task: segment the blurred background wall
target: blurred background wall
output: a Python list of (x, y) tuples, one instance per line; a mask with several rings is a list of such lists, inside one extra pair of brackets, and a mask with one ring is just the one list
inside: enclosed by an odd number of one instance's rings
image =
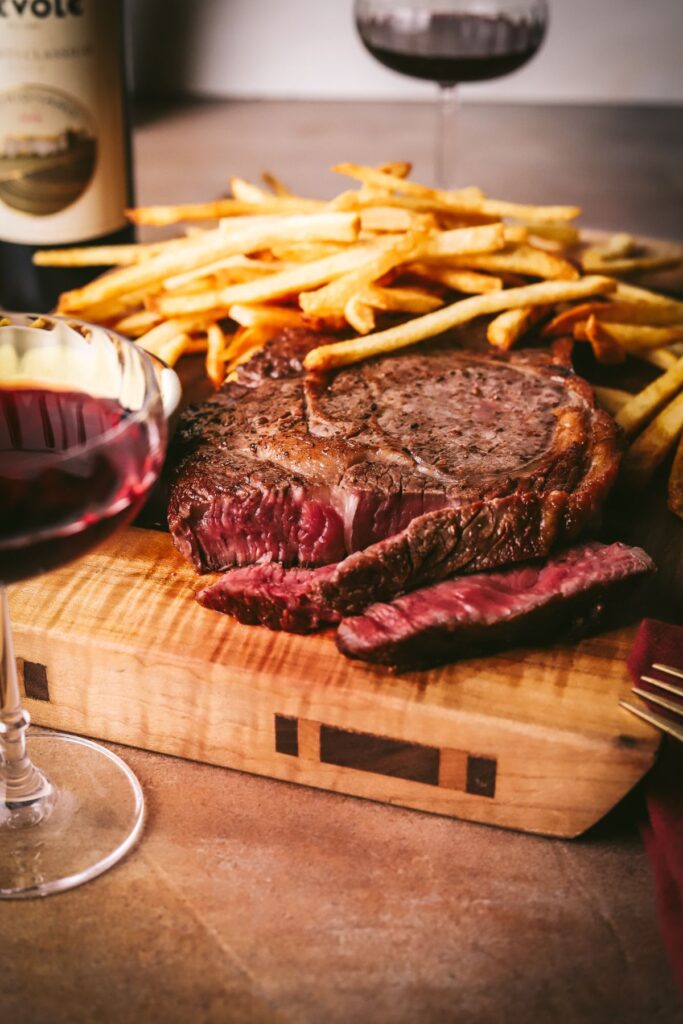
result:
[[(382, 69), (364, 50), (354, 31), (351, 0), (130, 0), (136, 91), (142, 95), (185, 94), (235, 98), (420, 99), (431, 97), (434, 88)], [(520, 102), (608, 103), (683, 103), (683, 0), (550, 0), (551, 28), (544, 47), (534, 61), (514, 76), (491, 83), (467, 87), (463, 99)]]

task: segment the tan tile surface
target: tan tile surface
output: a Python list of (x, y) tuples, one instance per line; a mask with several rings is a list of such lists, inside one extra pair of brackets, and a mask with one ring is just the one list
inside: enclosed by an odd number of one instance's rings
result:
[(677, 1003), (658, 939), (649, 869), (636, 833), (622, 817), (590, 839), (572, 843), (529, 837), (346, 798), (155, 755), (121, 749), (144, 785), (150, 815), (142, 844), (124, 864), (81, 889), (42, 901), (0, 904), (0, 1020), (13, 1024), (78, 1024), (82, 1022), (302, 1022), (473, 1022), (674, 1022)]

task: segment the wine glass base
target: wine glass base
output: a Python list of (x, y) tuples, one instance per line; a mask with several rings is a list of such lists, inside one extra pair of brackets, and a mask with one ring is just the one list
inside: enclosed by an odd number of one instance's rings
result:
[(133, 846), (141, 833), (144, 814), (144, 800), (141, 788), (134, 774), (118, 756), (92, 741), (62, 734), (31, 734), (29, 745), (29, 755), (53, 786), (49, 804), (37, 823), (17, 824), (14, 813), (5, 814), (0, 791), (0, 898), (30, 898), (67, 890), (96, 877), (118, 862)]

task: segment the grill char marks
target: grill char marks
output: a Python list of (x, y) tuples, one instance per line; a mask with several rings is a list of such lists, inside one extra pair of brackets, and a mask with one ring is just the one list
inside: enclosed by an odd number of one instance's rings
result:
[(343, 614), (458, 572), (470, 572), (547, 555), (555, 545), (573, 539), (593, 520), (613, 480), (618, 463), (613, 422), (594, 406), (591, 389), (571, 371), (565, 360), (543, 351), (484, 356), (443, 341), (353, 366), (326, 377), (301, 377), (301, 361), (306, 350), (323, 340), (313, 332), (285, 331), (239, 372), (239, 378), (182, 419), (168, 521), (176, 546), (202, 572), (270, 560), (293, 566), (338, 565), (315, 582), (318, 603)]

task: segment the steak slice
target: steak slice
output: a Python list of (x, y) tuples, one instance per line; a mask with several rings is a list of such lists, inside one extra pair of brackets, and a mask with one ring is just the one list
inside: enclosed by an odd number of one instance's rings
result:
[(465, 656), (541, 639), (546, 642), (597, 627), (609, 601), (613, 604), (624, 587), (655, 568), (646, 552), (617, 542), (610, 545), (587, 543), (562, 552), (541, 565), (526, 566), (456, 578), (406, 594), (392, 602), (371, 605), (363, 615), (342, 620), (337, 633), (337, 646), (347, 656), (381, 664), (404, 667), (421, 667), (453, 661)]
[(257, 362), (182, 421), (169, 507), (169, 526), (176, 546), (201, 572), (265, 561), (304, 566), (340, 563), (315, 583), (321, 602), (343, 613), (361, 610), (369, 603), (448, 576), (547, 555), (554, 546), (571, 540), (593, 521), (617, 470), (616, 431), (610, 417), (595, 408), (591, 388), (573, 373), (566, 360), (544, 350), (482, 355), (461, 348), (452, 339), (354, 365), (323, 376), (301, 377), (303, 351), (322, 340), (316, 333), (287, 331), (270, 344)]

